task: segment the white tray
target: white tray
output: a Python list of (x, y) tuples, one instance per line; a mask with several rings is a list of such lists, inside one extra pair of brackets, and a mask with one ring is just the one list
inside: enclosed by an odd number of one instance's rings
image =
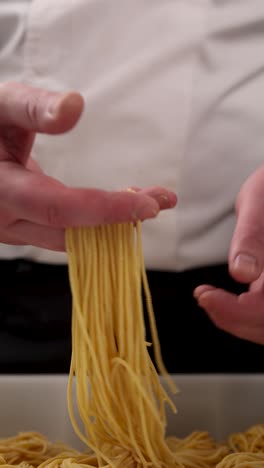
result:
[[(234, 431), (242, 431), (251, 425), (264, 422), (264, 406), (263, 402), (264, 388), (264, 375), (199, 375), (178, 375), (173, 377), (181, 392), (175, 396), (174, 400), (178, 409), (177, 415), (168, 414), (168, 434), (172, 434), (182, 437), (194, 430), (207, 430), (216, 438), (220, 440)], [(66, 399), (67, 376), (0, 376), (0, 437), (14, 436), (17, 432), (30, 430), (39, 431), (54, 441), (59, 439), (77, 448), (81, 447), (79, 442), (73, 431), (68, 417)]]

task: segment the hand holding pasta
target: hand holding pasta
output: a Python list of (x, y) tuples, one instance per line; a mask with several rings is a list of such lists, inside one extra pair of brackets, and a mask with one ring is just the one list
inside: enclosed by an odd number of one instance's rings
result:
[(264, 170), (262, 166), (246, 180), (239, 193), (236, 204), (237, 221), (229, 253), (229, 270), (234, 279), (240, 282), (249, 284), (249, 291), (237, 296), (221, 289), (206, 285), (199, 286), (194, 293), (199, 303), (206, 311), (214, 323), (220, 328), (234, 335), (264, 345), (264, 275), (263, 271), (264, 263)]
[(83, 99), (79, 93), (75, 92), (60, 94), (16, 83), (5, 83), (0, 85), (0, 242), (8, 244), (27, 244), (47, 248), (53, 250), (65, 250), (64, 231), (66, 227), (72, 226), (135, 221), (155, 217), (161, 209), (170, 208), (176, 204), (176, 196), (168, 190), (158, 187), (152, 187), (134, 192), (130, 191), (109, 192), (95, 189), (70, 188), (58, 181), (44, 174), (30, 155), (36, 133), (45, 133), (51, 135), (64, 133), (72, 129), (77, 123), (82, 113), (84, 105)]

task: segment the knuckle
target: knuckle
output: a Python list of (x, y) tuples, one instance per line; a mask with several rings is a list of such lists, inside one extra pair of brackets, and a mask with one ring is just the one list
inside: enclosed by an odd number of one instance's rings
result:
[(47, 225), (51, 227), (59, 228), (60, 227), (64, 227), (64, 222), (63, 218), (64, 218), (58, 206), (54, 203), (47, 207), (46, 217), (47, 219)]
[(240, 246), (245, 246), (244, 249), (256, 254), (257, 255), (262, 254), (264, 251), (264, 231), (263, 227), (258, 226), (254, 226), (256, 227), (251, 228), (251, 232), (248, 234), (241, 237), (240, 242)]
[(15, 222), (15, 220), (14, 216), (10, 213), (8, 212), (10, 211), (2, 208), (0, 208), (0, 228), (5, 228), (7, 227)]
[(35, 95), (33, 95), (29, 97), (26, 102), (26, 107), (25, 109), (27, 118), (31, 126), (34, 127), (38, 121), (38, 97)]

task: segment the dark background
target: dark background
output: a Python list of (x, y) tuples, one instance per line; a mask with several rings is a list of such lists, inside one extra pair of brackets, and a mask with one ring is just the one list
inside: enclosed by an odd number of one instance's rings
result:
[[(36, 264), (22, 260), (0, 261), (1, 295), (0, 320), (0, 373), (68, 373), (71, 353), (71, 298), (67, 267)], [(173, 373), (256, 373), (264, 371), (264, 347), (234, 337), (216, 328), (208, 318), (203, 310), (198, 307), (192, 295), (194, 288), (200, 284), (207, 283), (238, 293), (246, 290), (245, 286), (237, 284), (229, 277), (226, 265), (199, 269), (178, 273), (148, 271), (148, 276), (156, 317), (163, 357), (168, 370)], [(150, 339), (148, 331), (146, 339)]]

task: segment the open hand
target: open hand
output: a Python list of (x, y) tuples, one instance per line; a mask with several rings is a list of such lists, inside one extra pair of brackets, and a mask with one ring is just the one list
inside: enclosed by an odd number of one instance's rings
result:
[(91, 225), (135, 221), (155, 217), (160, 210), (176, 206), (176, 194), (160, 187), (152, 187), (141, 190), (109, 192), (92, 188), (71, 188), (44, 174), (37, 164), (30, 156), (36, 133), (61, 134), (70, 130), (77, 124), (85, 105), (83, 99), (78, 92), (56, 93), (16, 83), (0, 83), (0, 242), (10, 244), (28, 244), (54, 250), (64, 250), (64, 229), (70, 226)]
[(252, 341), (259, 344), (264, 344), (264, 228), (264, 167), (261, 167), (247, 179), (240, 191), (236, 201), (237, 222), (229, 253), (229, 270), (234, 279), (239, 282), (249, 284), (249, 291), (237, 296), (221, 289), (215, 288), (210, 285), (202, 285), (195, 289), (194, 294), (200, 306), (204, 308), (211, 320), (220, 328), (238, 337)]

